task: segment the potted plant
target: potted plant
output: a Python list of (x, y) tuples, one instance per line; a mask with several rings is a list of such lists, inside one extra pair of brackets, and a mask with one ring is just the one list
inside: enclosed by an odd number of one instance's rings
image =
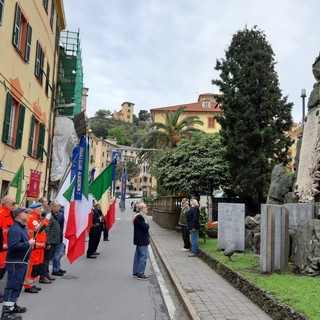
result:
[(205, 224), (205, 231), (209, 238), (217, 238), (218, 232), (218, 221), (210, 221)]

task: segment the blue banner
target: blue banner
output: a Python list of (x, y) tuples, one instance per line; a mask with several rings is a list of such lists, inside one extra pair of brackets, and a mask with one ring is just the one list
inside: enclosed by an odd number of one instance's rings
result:
[(126, 169), (124, 166), (122, 169), (121, 190), (121, 194), (120, 207), (123, 212), (125, 209), (125, 204), (126, 188)]
[(116, 162), (121, 162), (122, 160), (122, 155), (120, 151), (112, 151), (111, 155), (111, 159), (113, 160), (115, 159), (118, 161)]
[(79, 146), (78, 146), (74, 148), (72, 154), (72, 160), (71, 175), (71, 179), (70, 183), (75, 177), (76, 173), (77, 162), (79, 155)]
[(82, 136), (80, 140), (79, 147), (79, 151), (78, 157), (75, 162), (75, 186), (74, 199), (77, 200), (82, 200), (83, 188), (84, 180), (83, 182), (84, 176), (85, 164), (85, 160), (87, 148), (87, 144), (86, 137)]

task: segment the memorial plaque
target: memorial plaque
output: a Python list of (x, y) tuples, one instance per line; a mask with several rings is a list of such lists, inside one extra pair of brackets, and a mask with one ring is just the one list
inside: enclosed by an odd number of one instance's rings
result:
[(289, 210), (289, 228), (294, 229), (296, 230), (300, 221), (303, 220), (310, 220), (315, 219), (315, 213), (314, 204), (312, 203), (287, 203), (283, 206)]
[(235, 250), (240, 251), (245, 251), (245, 204), (237, 203), (218, 203), (218, 248), (223, 250), (233, 244), (235, 246)]

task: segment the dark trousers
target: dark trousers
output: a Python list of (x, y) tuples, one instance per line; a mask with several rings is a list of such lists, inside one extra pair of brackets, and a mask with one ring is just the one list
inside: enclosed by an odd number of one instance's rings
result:
[(23, 285), (27, 270), (27, 263), (7, 263), (6, 266), (6, 270), (8, 273), (8, 277), (7, 282), (4, 293), (3, 301), (5, 306), (7, 302), (11, 302), (15, 303), (17, 300), (20, 294)]
[(49, 276), (49, 264), (50, 260), (52, 257), (52, 255), (55, 245), (51, 245), (50, 249), (45, 249), (44, 254), (44, 260), (42, 264), (41, 262), (40, 269), (40, 278), (47, 277)]
[(108, 240), (108, 230), (106, 226), (105, 222), (100, 222), (100, 227), (103, 233), (103, 238), (104, 240)]
[(100, 241), (101, 235), (101, 231), (100, 225), (96, 226), (92, 226), (90, 229), (89, 236), (89, 242), (88, 246), (87, 255), (88, 256), (92, 255), (97, 249)]
[(184, 244), (184, 248), (186, 249), (190, 249), (191, 247), (190, 240), (190, 236), (189, 231), (187, 226), (182, 226), (182, 237)]

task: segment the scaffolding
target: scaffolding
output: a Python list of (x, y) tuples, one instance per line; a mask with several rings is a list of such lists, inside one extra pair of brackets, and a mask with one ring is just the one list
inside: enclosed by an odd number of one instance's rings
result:
[(83, 74), (82, 57), (80, 43), (79, 32), (62, 31), (60, 37), (60, 44), (59, 63), (57, 87), (56, 104), (57, 114), (65, 116), (73, 117), (82, 111)]

